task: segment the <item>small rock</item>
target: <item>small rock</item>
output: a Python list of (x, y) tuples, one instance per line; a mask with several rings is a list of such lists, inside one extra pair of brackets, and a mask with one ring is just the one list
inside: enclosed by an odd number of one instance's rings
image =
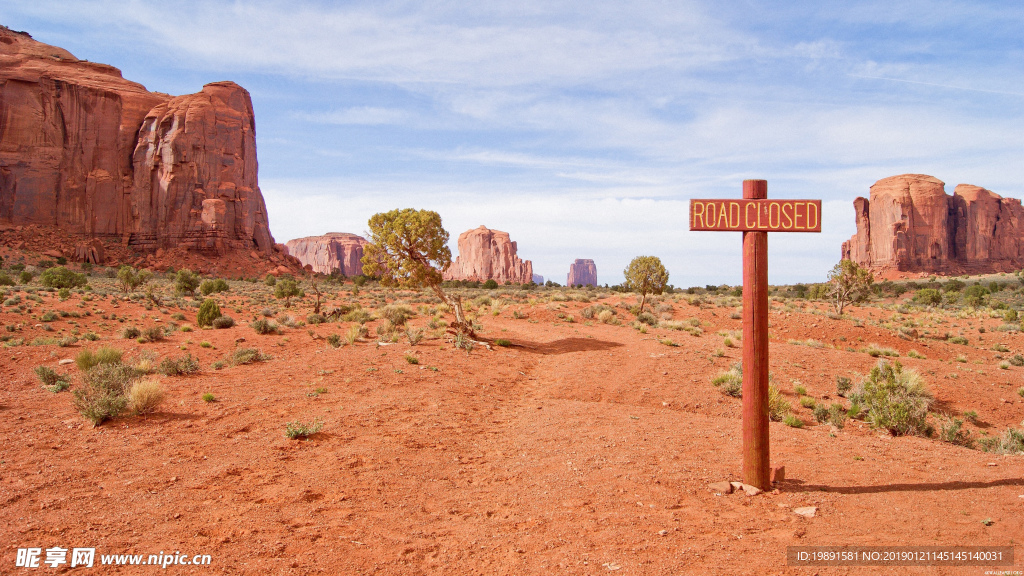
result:
[(247, 340), (243, 337), (239, 337), (234, 341), (237, 343), (241, 343), (246, 341)]
[(712, 492), (724, 494), (731, 494), (733, 491), (733, 487), (731, 483), (727, 481), (723, 481), (710, 484), (709, 488)]
[(988, 465), (987, 466), (991, 467), (995, 467), (998, 465), (994, 462), (990, 462), (986, 464)]
[(751, 485), (743, 484), (742, 487), (747, 496), (755, 496), (761, 493), (762, 490), (756, 487)]
[(666, 532), (668, 531), (663, 529), (658, 532), (658, 535), (662, 536), (666, 536), (668, 532)]
[(785, 478), (785, 467), (781, 465), (780, 466), (772, 467), (770, 473), (770, 482), (774, 484), (783, 482)]
[(742, 490), (743, 488), (743, 482), (733, 481), (729, 483), (731, 484), (731, 485), (734, 490)]
[(66, 365), (70, 364), (74, 362), (72, 359), (62, 359), (57, 363), (60, 365)]
[(810, 518), (815, 516), (817, 508), (812, 506), (810, 507), (805, 507), (795, 508), (793, 511), (795, 514)]

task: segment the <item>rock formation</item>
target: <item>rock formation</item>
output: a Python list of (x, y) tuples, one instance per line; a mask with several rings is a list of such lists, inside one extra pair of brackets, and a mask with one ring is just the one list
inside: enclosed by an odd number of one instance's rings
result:
[(1024, 210), (1019, 199), (1004, 198), (984, 188), (963, 184), (957, 186), (952, 196), (946, 195), (942, 181), (927, 175), (907, 174), (878, 180), (870, 189), (870, 199), (859, 197), (854, 202), (856, 214), (857, 233), (842, 246), (842, 256), (872, 269), (951, 274), (1016, 271), (1024, 267)]
[(290, 255), (296, 257), (304, 265), (312, 266), (312, 271), (324, 274), (329, 274), (336, 269), (346, 276), (352, 277), (362, 274), (362, 267), (361, 260), (363, 253), (363, 247), (368, 241), (360, 236), (348, 233), (328, 233), (321, 236), (314, 236), (289, 240), (286, 245)]
[[(33, 225), (51, 227), (87, 240), (95, 238), (113, 240), (144, 252), (183, 246), (212, 254), (234, 249), (256, 250), (266, 255), (275, 250), (258, 184), (254, 116), (249, 94), (231, 81), (207, 84), (200, 93), (177, 97), (147, 91), (142, 85), (123, 79), (118, 68), (80, 60), (67, 51), (35, 41), (29, 35), (0, 27), (0, 225)], [(102, 251), (83, 249), (82, 254), (94, 259)]]
[(544, 284), (545, 280), (543, 276), (538, 274), (532, 274), (532, 281), (536, 284), (541, 285), (539, 284)]
[(596, 286), (597, 284), (596, 266), (593, 260), (589, 259), (577, 259), (571, 264), (567, 279), (567, 286), (585, 285)]
[(492, 278), (500, 284), (510, 282), (518, 284), (529, 283), (533, 276), (532, 263), (528, 260), (521, 260), (517, 254), (517, 243), (510, 240), (509, 233), (489, 229), (484, 226), (461, 233), (458, 239), (458, 255), (443, 276), (445, 280), (468, 280), (485, 281)]

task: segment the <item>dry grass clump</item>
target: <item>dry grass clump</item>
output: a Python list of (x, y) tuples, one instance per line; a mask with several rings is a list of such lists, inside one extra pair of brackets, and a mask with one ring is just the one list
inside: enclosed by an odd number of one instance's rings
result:
[(141, 380), (132, 384), (128, 390), (127, 396), (128, 402), (127, 406), (130, 411), (135, 414), (148, 414), (155, 411), (165, 398), (165, 393), (159, 382), (155, 380)]

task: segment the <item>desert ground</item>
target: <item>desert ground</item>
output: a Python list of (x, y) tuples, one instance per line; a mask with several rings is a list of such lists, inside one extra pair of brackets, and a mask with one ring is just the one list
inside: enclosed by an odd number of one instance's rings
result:
[[(218, 330), (196, 324), (202, 297), (176, 294), (173, 274), (158, 274), (134, 291), (121, 291), (111, 268), (89, 270), (88, 286), (61, 293), (40, 285), (39, 276), (3, 288), (0, 312), (0, 500), (3, 573), (69, 571), (69, 567), (13, 568), (18, 547), (96, 547), (96, 567), (70, 569), (73, 573), (140, 574), (162, 570), (154, 566), (99, 566), (100, 554), (209, 554), (210, 566), (169, 566), (168, 574), (985, 574), (990, 570), (1022, 570), (1024, 529), (1024, 456), (998, 449), (998, 441), (1024, 421), (1024, 337), (1006, 312), (1024, 303), (1021, 281), (1013, 274), (961, 281), (1004, 284), (981, 306), (915, 303), (915, 287), (900, 296), (882, 294), (836, 315), (825, 301), (802, 298), (792, 287), (775, 287), (770, 301), (771, 373), (792, 418), (771, 424), (772, 465), (785, 465), (785, 480), (757, 496), (713, 492), (709, 483), (740, 479), (740, 401), (710, 382), (741, 359), (741, 324), (735, 286), (649, 296), (647, 324), (631, 312), (639, 296), (602, 289), (534, 288), (458, 288), (486, 346), (455, 347), (443, 330), (451, 315), (428, 293), (321, 280), (323, 318), (312, 315), (314, 298), (307, 278), (304, 295), (285, 302), (260, 278), (227, 281), (228, 290), (208, 295), (235, 324)], [(895, 436), (858, 418), (818, 423), (811, 405), (851, 405), (837, 390), (837, 378), (849, 378), (855, 387), (883, 359), (917, 371), (935, 400), (928, 417), (935, 434)], [(787, 545), (1017, 545), (1016, 567), (789, 567)], [(83, 385), (89, 355), (106, 348), (118, 350), (141, 381), (158, 383), (164, 401), (144, 415), (125, 412), (94, 427), (72, 400)], [(37, 368), (51, 368), (70, 388), (43, 387)], [(963, 424), (959, 435), (940, 435), (956, 418)], [(9, 253), (3, 273), (19, 277)], [(289, 439), (287, 430), (313, 433)], [(814, 506), (813, 517), (793, 513)]]

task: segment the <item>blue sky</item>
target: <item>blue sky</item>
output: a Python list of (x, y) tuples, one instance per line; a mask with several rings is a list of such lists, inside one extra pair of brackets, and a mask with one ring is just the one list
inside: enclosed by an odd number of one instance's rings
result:
[(686, 231), (689, 198), (738, 196), (743, 178), (766, 178), (770, 197), (823, 199), (823, 234), (773, 234), (770, 238), (770, 282), (820, 281), (839, 258), (840, 243), (855, 231), (852, 201), (878, 179), (901, 173), (930, 173), (948, 184), (972, 183), (1009, 197), (1024, 197), (1024, 10), (1017, 2), (889, 1), (842, 2), (558, 2), (554, 1), (188, 2), (7, 0), (0, 7), (0, 23), (87, 59), (114, 65), (147, 88), (176, 95), (198, 91), (207, 82), (233, 79), (251, 92), (256, 113), (261, 185), (277, 241), (332, 231), (362, 233), (371, 214), (404, 206), (438, 210), (453, 238), (481, 224), (509, 232), (538, 274), (562, 283), (573, 258), (593, 258), (601, 283), (617, 283), (632, 256), (651, 254), (661, 257), (677, 286), (741, 282), (740, 234)]

